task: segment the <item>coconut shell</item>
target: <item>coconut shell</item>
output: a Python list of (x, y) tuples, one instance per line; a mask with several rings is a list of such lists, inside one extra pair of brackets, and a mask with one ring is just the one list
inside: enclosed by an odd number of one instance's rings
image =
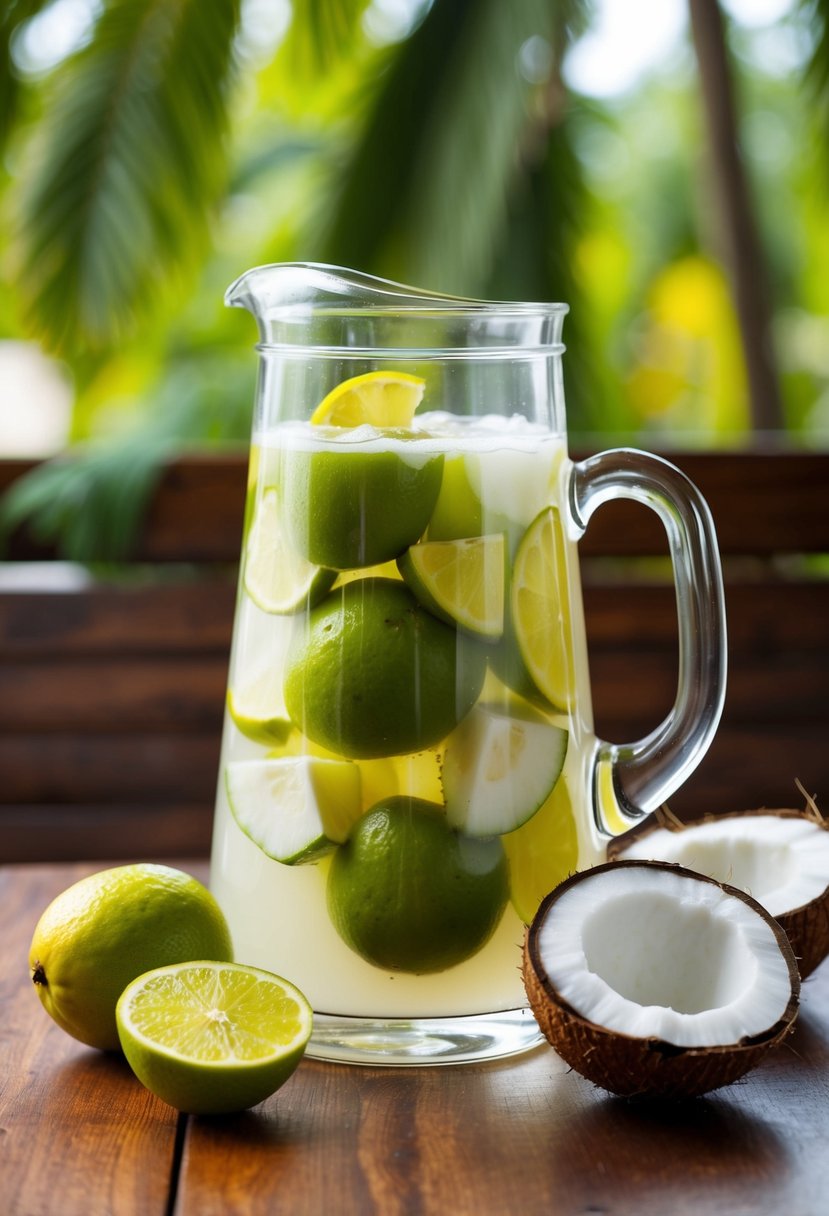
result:
[[(619, 1096), (676, 1099), (695, 1097), (730, 1084), (744, 1076), (792, 1031), (798, 1011), (800, 980), (790, 941), (777, 922), (745, 892), (668, 863), (642, 861), (611, 862), (571, 876), (546, 897), (525, 934), (523, 976), (529, 1003), (545, 1037), (568, 1065), (591, 1082)], [(544, 969), (538, 944), (539, 932), (553, 903), (574, 884), (617, 865), (664, 868), (698, 881), (710, 882), (751, 906), (771, 927), (788, 967), (792, 993), (782, 1017), (765, 1032), (730, 1045), (707, 1047), (684, 1047), (652, 1038), (638, 1038), (607, 1029), (581, 1016), (558, 992)]]
[[(795, 954), (801, 979), (806, 979), (829, 954), (829, 883), (822, 894), (806, 904), (777, 915), (776, 919), (786, 932)], [(829, 830), (829, 826), (809, 809), (802, 810), (783, 808), (772, 809), (761, 808), (754, 810), (738, 811), (706, 816), (682, 823), (657, 814), (651, 815), (625, 834), (610, 841), (607, 848), (608, 861), (623, 859), (626, 849), (634, 840), (638, 841), (660, 829), (681, 832), (715, 820), (734, 818), (749, 818), (757, 815), (807, 819), (822, 831)]]

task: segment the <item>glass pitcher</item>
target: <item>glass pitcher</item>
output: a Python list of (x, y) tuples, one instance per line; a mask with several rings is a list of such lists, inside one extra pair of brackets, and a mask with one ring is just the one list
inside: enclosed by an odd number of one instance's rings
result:
[[(288, 263), (252, 269), (230, 286), (225, 301), (253, 312), (259, 326), (259, 376), (212, 851), (211, 884), (230, 924), (238, 960), (280, 973), (304, 990), (315, 1010), (312, 1056), (365, 1063), (437, 1063), (510, 1055), (541, 1041), (520, 979), (522, 936), (542, 897), (570, 872), (604, 860), (607, 839), (667, 799), (703, 757), (719, 720), (725, 689), (725, 621), (718, 549), (708, 508), (692, 484), (665, 460), (638, 451), (614, 449), (574, 465), (567, 454), (562, 368), (564, 304), (490, 303), (436, 295), (334, 267)], [(613, 497), (631, 498), (654, 509), (664, 524), (673, 561), (679, 622), (679, 680), (674, 710), (648, 737), (622, 746), (594, 736), (577, 544), (596, 506)]]

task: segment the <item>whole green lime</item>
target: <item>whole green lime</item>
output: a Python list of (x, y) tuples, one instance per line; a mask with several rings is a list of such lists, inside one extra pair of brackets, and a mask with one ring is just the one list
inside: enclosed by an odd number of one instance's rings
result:
[(120, 1046), (114, 1011), (123, 989), (136, 977), (156, 967), (195, 959), (232, 960), (232, 942), (225, 919), (213, 895), (192, 876), (170, 867), (146, 863), (116, 867), (87, 876), (61, 893), (45, 910), (36, 926), (29, 954), (31, 976), (43, 1006), (59, 1026), (81, 1042), (102, 1049), (116, 1049)]
[(429, 522), (441, 485), (443, 455), (383, 449), (359, 450), (355, 447), (338, 450), (294, 450), (284, 453), (282, 511), (293, 547), (312, 564), (333, 569), (362, 568), (394, 559), (421, 536)]
[(486, 653), (476, 641), (461, 637), (453, 627), (437, 619), (418, 602), (401, 580), (364, 577), (337, 588), (309, 614), (307, 628), (296, 633), (286, 656), (284, 700), (291, 719), (307, 737), (340, 756), (363, 759), (418, 752), (442, 740), (471, 708), (481, 690), (486, 668)]
[(472, 838), (450, 828), (440, 805), (400, 795), (380, 802), (366, 812), (333, 858), (327, 882), (327, 904), (332, 923), (349, 947), (373, 965), (391, 970), (424, 973), (443, 971), (474, 955), (488, 941), (502, 916), (508, 895), (508, 866), (500, 838)]

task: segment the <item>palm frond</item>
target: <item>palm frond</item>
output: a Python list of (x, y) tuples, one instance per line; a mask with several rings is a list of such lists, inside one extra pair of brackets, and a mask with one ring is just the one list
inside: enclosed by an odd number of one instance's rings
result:
[(227, 95), (233, 67), (233, 38), (239, 19), (240, 0), (212, 0), (209, 21), (199, 0), (111, 0), (99, 19), (91, 42), (65, 65), (46, 116), (39, 160), (22, 199), (22, 275), (32, 327), (55, 349), (106, 346), (130, 328), (141, 311), (153, 307), (164, 284), (184, 269), (202, 245), (209, 213), (225, 173), (224, 141), (227, 119)]
[(36, 541), (53, 547), (65, 559), (86, 563), (118, 562), (132, 551), (163, 466), (181, 450), (248, 440), (257, 368), (248, 353), (195, 349), (174, 360), (163, 380), (149, 396), (142, 420), (132, 432), (116, 440), (76, 445), (54, 460), (39, 465), (12, 485), (0, 501), (0, 551), (10, 535), (22, 526)]
[(159, 442), (144, 437), (127, 445), (80, 449), (37, 467), (11, 486), (0, 504), (0, 542), (4, 542), (22, 524), (37, 542), (55, 547), (64, 559), (85, 563), (118, 561), (128, 553), (135, 540), (149, 500), (163, 466), (166, 448)]
[(537, 0), (435, 0), (421, 24), (400, 47), (380, 81), (376, 100), (358, 143), (342, 171), (336, 213), (324, 251), (328, 259), (446, 290), (475, 293), (488, 278), (498, 235), (506, 219), (510, 188), (518, 171), (525, 134), (536, 122), (533, 107), (541, 87), (526, 79), (520, 68), (520, 50), (533, 35), (551, 43), (557, 14), (573, 12), (573, 3)]
[(325, 140), (319, 135), (302, 135), (287, 131), (259, 141), (249, 153), (241, 155), (232, 175), (231, 188), (233, 192), (243, 192), (254, 187), (260, 179), (319, 154), (325, 146)]
[(291, 76), (294, 87), (301, 90), (318, 77), (330, 71), (352, 48), (359, 30), (360, 21), (370, 0), (293, 0), (291, 23), (280, 51), (282, 63)]
[(818, 104), (823, 130), (824, 143), (829, 135), (829, 0), (801, 0), (800, 8), (813, 32), (813, 45), (806, 78), (811, 82)]
[(53, 0), (8, 0), (0, 12), (0, 151), (4, 148), (17, 118), (23, 85), (12, 58), (12, 41), (23, 25), (50, 4)]
[(567, 346), (566, 369), (568, 421), (573, 428), (584, 430), (597, 423), (596, 414), (604, 408), (595, 373), (596, 359), (591, 355), (589, 329), (584, 323), (586, 308), (574, 262), (591, 198), (574, 145), (572, 126), (567, 111), (549, 130), (541, 154), (528, 168), (517, 183), (509, 204), (506, 222), (495, 245), (493, 269), (485, 285), (485, 294), (492, 299), (528, 299), (566, 302), (571, 308), (564, 327)]

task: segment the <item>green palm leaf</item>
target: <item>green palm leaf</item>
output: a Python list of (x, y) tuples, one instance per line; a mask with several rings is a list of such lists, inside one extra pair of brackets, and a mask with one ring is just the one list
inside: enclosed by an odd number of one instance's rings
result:
[(13, 532), (23, 526), (36, 541), (54, 547), (63, 558), (80, 562), (115, 562), (129, 556), (137, 539), (154, 489), (167, 461), (186, 448), (223, 445), (248, 439), (256, 369), (247, 351), (233, 354), (194, 350), (177, 361), (160, 386), (148, 397), (146, 412), (139, 425), (118, 440), (76, 446), (56, 459), (38, 465), (14, 483), (0, 501), (0, 550)]
[(369, 4), (369, 0), (293, 0), (291, 24), (280, 51), (280, 60), (290, 75), (292, 86), (300, 90), (313, 83), (318, 76), (332, 70), (352, 49), (358, 33), (360, 20)]
[(50, 0), (7, 0), (0, 11), (0, 150), (4, 147), (14, 126), (18, 113), (22, 90), (22, 82), (15, 68), (11, 52), (12, 40), (23, 24), (36, 15), (52, 1)]
[(817, 97), (823, 129), (824, 143), (829, 131), (829, 0), (802, 0), (801, 7), (814, 31), (814, 41), (807, 76), (811, 81)]
[(0, 546), (23, 524), (38, 543), (55, 546), (62, 557), (79, 562), (107, 562), (120, 560), (128, 553), (142, 523), (151, 494), (161, 472), (170, 447), (148, 436), (143, 436), (128, 445), (79, 448), (68, 455), (38, 466), (14, 484), (0, 502)]
[(521, 145), (535, 121), (533, 106), (541, 87), (526, 80), (520, 69), (520, 50), (533, 35), (551, 42), (556, 17), (574, 8), (573, 3), (531, 0), (435, 0), (421, 24), (396, 52), (380, 82), (377, 96), (360, 139), (341, 173), (338, 200), (325, 251), (329, 259), (447, 291), (476, 292), (488, 278), (498, 235), (506, 219), (510, 190), (520, 168)]
[(22, 206), (23, 275), (30, 321), (43, 338), (57, 350), (111, 344), (157, 301), (164, 282), (183, 270), (203, 247), (208, 215), (225, 174), (223, 143), (227, 118), (227, 94), (233, 66), (233, 38), (239, 19), (240, 0), (211, 0), (208, 20), (200, 0), (111, 0), (99, 19), (92, 42), (65, 65), (46, 116), (38, 166), (25, 191)]

